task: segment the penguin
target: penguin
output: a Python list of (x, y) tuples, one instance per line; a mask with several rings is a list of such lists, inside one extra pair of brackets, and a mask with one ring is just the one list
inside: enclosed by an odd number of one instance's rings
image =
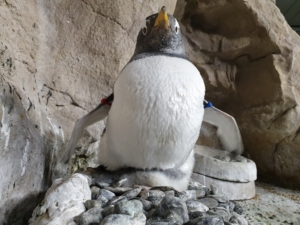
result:
[(67, 163), (73, 153), (77, 143), (86, 127), (107, 117), (106, 131), (101, 138), (98, 156), (98, 163), (113, 174), (118, 174), (127, 180), (126, 185), (165, 186), (170, 186), (179, 191), (186, 190), (194, 166), (194, 147), (199, 135), (204, 112), (203, 104), (205, 92), (205, 86), (202, 78), (198, 70), (188, 59), (185, 53), (182, 35), (179, 24), (175, 18), (166, 12), (166, 7), (162, 7), (158, 13), (146, 17), (145, 25), (138, 33), (135, 50), (132, 57), (122, 70), (114, 85), (113, 94), (102, 100), (101, 104), (77, 122), (74, 129), (67, 148), (65, 159)]

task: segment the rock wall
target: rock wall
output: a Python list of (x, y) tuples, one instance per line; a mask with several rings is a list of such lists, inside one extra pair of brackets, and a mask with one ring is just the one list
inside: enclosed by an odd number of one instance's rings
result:
[(245, 1), (235, 0), (229, 1), (225, 0), (211, 1), (206, 0), (188, 1), (179, 0), (176, 7), (175, 15), (180, 21), (182, 30), (185, 35), (189, 58), (199, 69), (205, 81), (207, 90), (206, 99), (213, 102), (215, 106), (234, 116), (240, 128), (246, 151), (247, 156), (256, 162), (259, 176), (288, 187), (300, 188), (300, 151), (299, 147), (300, 141), (300, 109), (299, 105), (300, 81), (299, 71), (300, 67), (300, 38), (289, 26), (272, 0), (257, 0)]
[[(120, 71), (132, 55), (138, 30), (143, 27), (145, 17), (156, 12), (162, 5), (166, 5), (170, 12), (174, 11), (176, 1), (168, 0), (157, 1), (151, 0), (146, 1), (136, 0), (127, 1), (81, 0), (50, 1), (44, 0), (0, 0), (0, 21), (1, 25), (0, 44), (1, 105), (0, 172), (1, 181), (0, 186), (0, 224), (16, 224), (21, 221), (27, 223), (26, 213), (36, 206), (36, 198), (47, 188), (54, 178), (65, 176), (78, 167), (85, 167), (88, 163), (93, 163), (94, 153), (90, 150), (97, 147), (99, 136), (104, 126), (103, 122), (88, 128), (79, 144), (77, 155), (69, 167), (63, 165), (59, 162), (76, 120), (95, 107), (103, 97), (111, 93), (114, 82)], [(175, 15), (179, 20), (186, 38), (188, 56), (199, 69), (206, 83), (208, 99), (221, 109), (235, 116), (240, 127), (248, 157), (256, 161), (260, 176), (271, 177), (285, 185), (300, 188), (299, 172), (300, 168), (299, 134), (299, 48), (300, 40), (296, 33), (290, 28), (273, 2), (269, 0), (253, 0), (249, 1), (231, 0), (219, 0), (215, 1), (201, 0), (186, 1), (178, 0)]]
[(0, 224), (27, 224), (28, 218), (39, 200), (36, 200), (40, 193), (44, 192), (54, 178), (62, 177), (78, 167), (84, 167), (94, 158), (89, 146), (96, 147), (102, 130), (104, 126), (103, 122), (87, 129), (82, 140), (79, 145), (78, 156), (73, 160), (72, 165), (68, 167), (60, 163), (60, 159), (70, 136), (74, 125), (77, 120), (97, 105), (103, 97), (111, 93), (113, 85), (120, 71), (130, 58), (134, 50), (136, 36), (140, 28), (144, 26), (146, 16), (156, 12), (164, 5), (173, 13), (177, 1), (165, 0), (158, 2), (153, 0), (145, 1), (133, 0), (129, 1), (81, 0), (52, 1), (42, 0), (0, 0), (0, 22), (1, 26), (0, 43), (0, 63), (1, 87), (0, 92), (2, 109), (1, 116), (0, 161), (0, 193), (1, 197), (0, 206)]

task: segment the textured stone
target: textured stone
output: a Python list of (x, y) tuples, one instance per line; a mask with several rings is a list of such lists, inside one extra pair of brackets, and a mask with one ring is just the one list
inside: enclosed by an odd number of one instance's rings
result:
[(110, 191), (105, 189), (101, 189), (99, 193), (99, 196), (102, 196), (109, 200), (110, 200), (114, 197), (117, 196), (112, 192)]
[(124, 196), (115, 196), (117, 197), (113, 197), (107, 204), (108, 205), (114, 205), (120, 202), (127, 201), (127, 198)]
[(149, 190), (149, 197), (146, 199), (149, 200), (153, 205), (157, 206), (165, 196), (165, 193), (163, 191), (159, 190)]
[(256, 180), (257, 176), (257, 172), (255, 163), (251, 160), (247, 160), (247, 162), (228, 162), (216, 159), (216, 156), (226, 156), (226, 151), (219, 150), (210, 148), (206, 146), (195, 145), (195, 159), (194, 172), (211, 177), (219, 179), (224, 180), (239, 182), (248, 182)]
[(197, 196), (196, 195), (196, 191), (194, 190), (186, 190), (188, 191), (183, 191), (176, 194), (176, 198), (177, 197), (184, 201), (191, 200), (196, 200)]
[(2, 122), (0, 146), (0, 175), (1, 183), (0, 224), (16, 224), (20, 221), (28, 221), (29, 212), (37, 205), (39, 193), (43, 193), (51, 184), (54, 179), (68, 175), (79, 168), (96, 165), (98, 141), (104, 127), (104, 121), (88, 128), (79, 143), (76, 155), (69, 166), (60, 163), (61, 156), (64, 152), (75, 122), (81, 117), (96, 106), (102, 98), (112, 92), (113, 85), (120, 71), (132, 56), (138, 31), (145, 25), (145, 18), (165, 5), (171, 14), (174, 10), (177, 1), (163, 0), (159, 2), (151, 0), (146, 3), (137, 0), (123, 1), (107, 1), (103, 0), (91, 1), (69, 0), (65, 1), (29, 0), (0, 0), (0, 18), (1, 28), (0, 43), (1, 107), (0, 118)]
[(176, 213), (181, 216), (182, 219), (185, 224), (188, 220), (189, 220), (187, 208), (186, 204), (180, 199), (176, 197), (170, 197), (166, 196), (161, 202), (156, 210), (156, 215), (160, 217), (165, 218), (168, 213), (171, 212), (171, 211)]
[(102, 217), (101, 211), (102, 213), (102, 208), (93, 208), (83, 213), (79, 216), (74, 218), (74, 222), (75, 220), (78, 225), (81, 225), (98, 224), (102, 221), (103, 218)]
[(240, 129), (246, 151), (246, 156), (255, 162), (260, 176), (290, 187), (300, 187), (300, 180), (299, 173), (300, 165), (299, 161), (300, 151), (298, 147), (300, 142), (299, 128), (300, 120), (300, 92), (298, 74), (300, 62), (300, 37), (291, 28), (273, 1), (267, 0), (239, 1), (206, 1), (202, 0), (194, 1), (178, 0), (174, 15), (180, 23), (182, 32), (186, 37), (186, 47), (189, 59), (195, 64), (201, 73), (206, 86), (206, 98), (217, 107), (231, 115), (235, 118)]
[(121, 195), (125, 196), (128, 200), (129, 200), (134, 198), (139, 195), (139, 192), (140, 194), (142, 188), (140, 187), (138, 187), (133, 189), (129, 191), (128, 191)]
[(84, 175), (76, 173), (69, 178), (65, 179), (57, 179), (48, 190), (45, 197), (43, 201), (34, 211), (32, 217), (29, 222), (29, 224), (34, 225), (41, 225), (46, 224), (50, 225), (61, 224), (68, 224), (68, 222), (72, 221), (74, 217), (80, 214), (85, 211), (84, 202), (91, 198), (91, 193), (90, 188), (88, 184), (88, 179)]
[(130, 215), (132, 217), (138, 214), (143, 211), (143, 205), (141, 201), (137, 200), (133, 200), (129, 201), (121, 202), (115, 205), (115, 212), (119, 214), (123, 214)]
[(193, 173), (192, 178), (199, 181), (208, 186), (212, 184), (218, 187), (224, 194), (230, 200), (237, 200), (250, 199), (254, 197), (255, 195), (255, 186), (254, 181), (246, 183), (229, 182), (229, 181), (220, 180), (204, 176), (204, 175)]
[(94, 185), (91, 189), (92, 199), (95, 200), (97, 199), (100, 193), (100, 189), (101, 190), (99, 187), (95, 186)]
[(205, 204), (199, 201), (198, 201), (188, 200), (190, 201), (186, 201), (186, 205), (189, 213), (194, 212), (206, 212), (210, 209)]
[(94, 200), (87, 200), (84, 204), (86, 208), (86, 209), (90, 209), (96, 207), (96, 208), (100, 208), (104, 206), (103, 202), (102, 201)]
[(203, 204), (207, 206), (208, 208), (212, 209), (218, 206), (218, 203), (215, 199), (211, 198), (201, 198), (203, 199), (199, 199), (198, 201)]

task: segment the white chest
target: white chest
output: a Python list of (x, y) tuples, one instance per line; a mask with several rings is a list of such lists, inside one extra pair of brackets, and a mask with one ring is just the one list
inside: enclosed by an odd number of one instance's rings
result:
[(169, 168), (177, 166), (187, 158), (195, 143), (198, 137), (204, 111), (203, 104), (205, 89), (202, 78), (194, 65), (188, 61), (180, 58), (164, 56), (153, 56), (133, 61), (124, 68), (116, 82), (114, 88), (114, 101), (108, 116), (107, 129), (107, 143), (108, 151), (114, 155), (115, 159), (125, 166), (144, 168)]

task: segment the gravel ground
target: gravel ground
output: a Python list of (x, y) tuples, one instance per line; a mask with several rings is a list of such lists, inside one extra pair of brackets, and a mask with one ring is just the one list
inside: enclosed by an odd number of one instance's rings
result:
[(245, 201), (238, 201), (244, 210), (244, 214), (245, 218), (249, 221), (251, 225), (283, 225), (287, 224), (294, 225), (300, 225), (300, 191), (295, 191), (287, 189), (277, 187), (267, 184), (259, 182), (256, 182), (256, 195), (253, 199)]

